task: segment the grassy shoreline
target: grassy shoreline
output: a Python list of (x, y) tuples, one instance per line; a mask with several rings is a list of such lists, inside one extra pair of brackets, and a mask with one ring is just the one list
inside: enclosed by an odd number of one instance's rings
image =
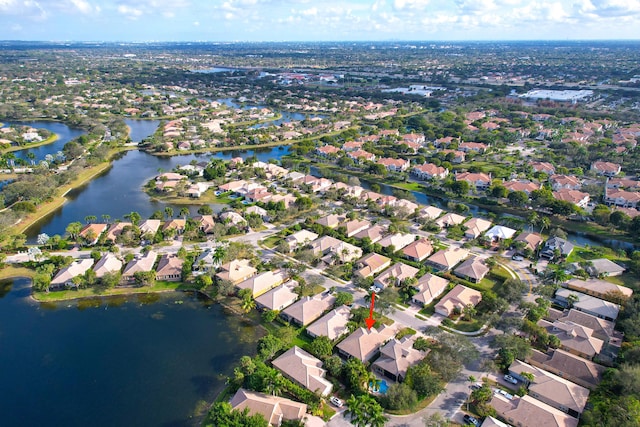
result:
[(30, 144), (23, 146), (12, 146), (8, 148), (0, 150), (0, 154), (4, 154), (12, 152), (31, 149), (50, 144), (58, 140), (59, 136), (57, 134), (53, 134), (48, 138), (44, 140), (34, 144)]

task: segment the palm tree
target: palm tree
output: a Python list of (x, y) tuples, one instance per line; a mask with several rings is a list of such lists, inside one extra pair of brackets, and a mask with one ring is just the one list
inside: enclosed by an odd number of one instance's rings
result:
[(168, 207), (165, 207), (164, 211), (167, 218), (168, 219), (172, 218), (174, 214), (174, 210), (170, 206), (166, 206)]
[(183, 217), (184, 220), (186, 220), (186, 218), (190, 213), (189, 209), (186, 207), (182, 207), (180, 210), (180, 211), (179, 215)]
[(222, 262), (226, 256), (226, 249), (223, 245), (218, 245), (214, 250), (212, 256), (213, 266), (216, 267), (220, 266)]
[(108, 214), (102, 214), (101, 217), (104, 222), (108, 224), (111, 218), (112, 217)]
[(539, 222), (540, 227), (540, 231), (541, 233), (546, 229), (550, 227), (551, 223), (550, 219), (547, 217), (545, 216), (541, 218)]
[(252, 310), (256, 308), (256, 304), (254, 300), (250, 297), (251, 298), (246, 298), (242, 300), (241, 308), (245, 313), (249, 313)]
[(283, 387), (282, 375), (275, 370), (271, 370), (264, 379), (265, 383), (265, 392), (274, 396), (278, 396), (282, 393)]

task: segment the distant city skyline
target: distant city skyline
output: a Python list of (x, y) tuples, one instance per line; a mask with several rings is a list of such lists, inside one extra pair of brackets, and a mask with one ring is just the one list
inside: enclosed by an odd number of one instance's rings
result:
[(323, 1), (297, 0), (125, 0), (0, 0), (0, 40), (83, 41), (343, 41), (429, 40), (438, 41), (487, 40), (593, 40), (640, 39), (640, 0), (361, 0)]

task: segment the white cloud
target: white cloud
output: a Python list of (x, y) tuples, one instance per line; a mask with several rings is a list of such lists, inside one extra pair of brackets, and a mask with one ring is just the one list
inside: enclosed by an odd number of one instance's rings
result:
[(79, 12), (83, 14), (88, 14), (99, 13), (101, 9), (100, 6), (94, 6), (86, 0), (70, 0), (72, 7)]
[(396, 10), (405, 10), (403, 9), (412, 10), (420, 10), (425, 8), (430, 2), (430, 0), (393, 0), (393, 8)]
[(200, 26), (200, 22), (198, 21), (194, 21), (193, 24), (193, 26), (198, 27)]
[(127, 5), (119, 5), (117, 9), (120, 14), (125, 15), (127, 19), (134, 20), (138, 19), (139, 17), (143, 15), (143, 11), (139, 9), (134, 8)]

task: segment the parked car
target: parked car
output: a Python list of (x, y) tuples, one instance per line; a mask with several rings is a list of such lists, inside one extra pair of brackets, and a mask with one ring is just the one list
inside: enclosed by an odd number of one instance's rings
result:
[(518, 380), (512, 376), (508, 374), (504, 375), (504, 380), (512, 384), (518, 384)]
[(464, 421), (466, 425), (470, 425), (479, 426), (480, 424), (478, 420), (474, 417), (468, 414), (465, 414), (463, 418)]
[(339, 408), (341, 408), (343, 405), (343, 401), (338, 398), (334, 396), (331, 396), (330, 398), (330, 402), (335, 406)]
[(513, 395), (510, 394), (506, 391), (502, 389), (497, 389), (496, 388), (495, 393), (500, 394), (506, 398), (510, 400), (513, 399)]
[(470, 388), (473, 390), (477, 390), (481, 388), (482, 388), (482, 384), (480, 383), (475, 383), (470, 386)]
[(517, 261), (522, 261), (525, 259), (522, 256), (518, 255), (513, 255), (512, 258), (512, 260)]

